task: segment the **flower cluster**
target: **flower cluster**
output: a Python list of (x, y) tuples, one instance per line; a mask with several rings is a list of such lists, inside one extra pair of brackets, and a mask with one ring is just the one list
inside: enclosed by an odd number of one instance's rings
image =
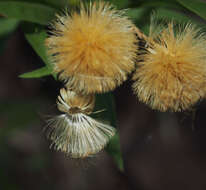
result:
[(117, 11), (110, 4), (102, 2), (88, 4), (87, 6), (81, 3), (79, 14), (78, 12), (66, 13), (63, 15), (57, 15), (57, 19), (51, 24), (51, 34), (46, 40), (46, 44), (48, 51), (48, 55), (53, 65), (54, 73), (58, 74), (58, 78), (64, 82), (65, 88), (61, 89), (57, 101), (57, 108), (64, 113), (48, 120), (47, 135), (52, 142), (51, 146), (55, 149), (65, 152), (73, 158), (84, 158), (95, 154), (102, 150), (115, 133), (115, 129), (111, 126), (96, 120), (89, 116), (93, 111), (95, 103), (95, 93), (103, 93), (112, 90), (122, 83), (130, 72), (134, 71), (137, 47), (136, 48), (137, 40), (136, 35), (133, 29), (135, 27), (130, 20), (124, 16), (124, 11)]
[(187, 24), (183, 26), (176, 25), (172, 22), (162, 25), (156, 22), (152, 22), (150, 28), (150, 33), (147, 37), (124, 15), (124, 11), (119, 11), (109, 4), (100, 1), (97, 3), (81, 4), (79, 12), (66, 13), (63, 15), (57, 15), (57, 19), (51, 24), (51, 34), (46, 40), (47, 52), (53, 66), (53, 72), (58, 74), (60, 80), (64, 82), (65, 88), (61, 89), (57, 101), (57, 107), (62, 114), (48, 120), (48, 137), (52, 142), (51, 146), (58, 150), (62, 151), (74, 158), (82, 158), (96, 154), (103, 149), (115, 133), (115, 129), (111, 126), (103, 123), (92, 118), (90, 115), (93, 111), (95, 104), (95, 93), (103, 93), (113, 90), (128, 78), (127, 77), (133, 70), (133, 89), (139, 100), (149, 105), (152, 109), (156, 109), (162, 111), (183, 111), (191, 108), (199, 101), (206, 96), (206, 38), (204, 34), (192, 24)]

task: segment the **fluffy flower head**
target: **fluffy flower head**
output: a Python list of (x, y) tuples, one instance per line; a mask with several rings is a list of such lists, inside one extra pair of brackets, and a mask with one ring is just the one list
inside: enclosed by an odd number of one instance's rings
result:
[(46, 41), (46, 45), (48, 48), (48, 53), (51, 57), (54, 67), (55, 72), (61, 72), (60, 77), (63, 80), (67, 83), (67, 87), (72, 88), (74, 91), (84, 93), (105, 92), (113, 89), (124, 81), (129, 73), (134, 69), (134, 60), (136, 56), (136, 38), (133, 30), (132, 29), (133, 25), (131, 21), (126, 18), (123, 14), (125, 12), (116, 10), (110, 5), (101, 1), (96, 3), (91, 3), (86, 6), (81, 4), (79, 13), (75, 12), (70, 14), (66, 13), (62, 16), (58, 15), (56, 20), (52, 25), (52, 35), (49, 36)]
[(141, 58), (142, 61), (137, 63), (138, 67), (134, 76), (135, 81), (133, 87), (140, 100), (150, 105), (153, 109), (157, 109), (163, 111), (179, 111), (188, 109), (205, 95), (206, 75), (206, 38), (202, 33), (191, 24), (187, 24), (184, 28), (180, 27), (175, 30), (175, 27), (173, 23), (169, 23), (166, 27), (161, 28), (158, 33), (152, 32), (148, 38), (146, 51)]

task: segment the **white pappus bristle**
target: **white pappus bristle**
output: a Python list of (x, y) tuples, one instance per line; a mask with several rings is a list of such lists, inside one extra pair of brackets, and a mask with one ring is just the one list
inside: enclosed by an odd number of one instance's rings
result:
[(53, 141), (51, 145), (54, 149), (59, 150), (68, 154), (73, 158), (82, 158), (87, 157), (93, 155), (97, 153), (103, 149), (110, 139), (115, 133), (115, 129), (108, 125), (102, 123), (82, 113), (72, 115), (66, 114), (62, 114), (53, 118), (48, 121), (49, 128), (48, 129), (48, 138)]

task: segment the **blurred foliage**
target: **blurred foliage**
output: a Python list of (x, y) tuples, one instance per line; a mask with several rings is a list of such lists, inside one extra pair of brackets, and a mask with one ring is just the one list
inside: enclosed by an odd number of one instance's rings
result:
[[(33, 102), (30, 100), (24, 101), (26, 100), (12, 100), (8, 99), (3, 101), (1, 99), (0, 113), (1, 117), (0, 138), (0, 177), (1, 181), (0, 185), (0, 189), (10, 190), (22, 189), (16, 185), (14, 177), (9, 171), (15, 168), (13, 158), (18, 157), (15, 152), (15, 147), (9, 146), (9, 141), (12, 141), (18, 134), (22, 133), (28, 129), (28, 127), (39, 123), (38, 114), (37, 116), (38, 111), (42, 106), (38, 100), (36, 100)], [(45, 155), (41, 156), (37, 154), (31, 158), (34, 162), (28, 166), (38, 169), (46, 167), (46, 163), (42, 163), (41, 159), (46, 159)]]
[[(105, 94), (100, 94), (96, 95), (96, 103), (94, 112), (97, 111), (97, 112), (99, 111), (101, 112), (97, 114), (93, 114), (93, 117), (99, 119), (97, 120), (103, 121), (110, 124), (112, 126), (117, 127), (116, 115), (115, 104), (112, 93), (107, 93)], [(114, 159), (120, 171), (123, 171), (124, 169), (123, 161), (121, 152), (120, 147), (118, 130), (116, 134), (110, 141), (110, 142), (106, 148), (106, 149), (108, 152)]]
[(51, 19), (55, 12), (55, 9), (47, 6), (35, 3), (19, 2), (0, 2), (0, 14), (7, 18), (13, 18), (17, 19), (21, 21), (25, 21), (32, 22), (44, 25), (48, 23)]
[[(54, 17), (55, 13), (60, 11), (66, 5), (69, 9), (79, 4), (79, 0), (0, 0), (0, 51), (3, 52), (3, 48), (6, 41), (12, 34), (20, 24), (26, 38), (37, 54), (43, 61), (45, 64), (41, 68), (26, 74), (19, 75), (23, 78), (37, 78), (49, 75), (52, 70), (51, 65), (47, 57), (44, 44), (45, 42), (47, 25)], [(189, 21), (197, 24), (205, 28), (206, 11), (206, 3), (198, 0), (167, 0), (169, 1), (161, 0), (109, 0), (120, 9), (127, 9), (126, 13), (143, 32), (148, 33), (151, 12), (155, 12), (159, 19), (166, 19), (173, 20), (177, 22), (187, 22)], [(38, 104), (19, 104), (18, 101), (14, 102), (1, 102), (0, 111), (1, 115), (9, 115), (7, 116), (13, 120), (8, 119), (3, 129), (1, 129), (0, 134), (1, 147), (0, 149), (1, 155), (9, 154), (8, 157), (12, 157), (11, 152), (6, 152), (5, 138), (10, 136), (16, 130), (20, 130), (24, 129), (34, 121), (36, 121), (38, 117), (33, 112), (34, 108), (32, 106), (38, 109)], [(105, 120), (115, 126), (116, 126), (115, 106), (114, 105), (113, 95), (110, 92), (109, 94), (97, 95), (97, 101), (96, 110), (106, 109), (101, 113), (93, 116), (99, 118), (97, 119)], [(121, 155), (119, 140), (119, 136), (117, 134), (111, 141), (107, 148), (108, 153), (113, 157), (120, 170), (123, 170), (123, 163)], [(4, 189), (19, 189), (3, 179), (4, 183)], [(0, 178), (5, 179), (3, 177), (6, 173), (6, 166), (2, 167), (0, 173)], [(38, 158), (37, 160), (33, 160), (29, 165), (37, 165), (32, 163), (38, 162)], [(36, 169), (43, 167), (41, 164)], [(44, 162), (39, 158), (40, 162)], [(2, 156), (1, 160), (5, 158)]]
[(19, 20), (13, 19), (8, 19), (0, 18), (0, 55), (3, 50), (4, 46), (4, 45), (7, 40), (7, 39), (10, 35), (17, 27), (19, 22), (17, 21)]

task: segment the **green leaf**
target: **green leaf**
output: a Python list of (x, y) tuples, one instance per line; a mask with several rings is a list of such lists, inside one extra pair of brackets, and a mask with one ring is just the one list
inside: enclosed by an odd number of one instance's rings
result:
[(48, 58), (46, 53), (46, 49), (44, 43), (45, 45), (45, 40), (47, 36), (46, 32), (43, 27), (42, 27), (38, 25), (28, 23), (24, 23), (23, 25), (22, 23), (22, 27), (26, 38), (30, 44), (36, 52), (42, 59), (45, 63), (47, 65), (49, 65)]
[(115, 135), (110, 141), (106, 149), (108, 153), (112, 156), (119, 170), (122, 172), (124, 171), (124, 165), (121, 151), (120, 146), (120, 141), (118, 131)]
[(74, 1), (78, 1), (80, 0), (34, 0), (36, 1), (32, 0), (0, 0), (6, 2), (12, 1), (19, 2), (20, 2), (35, 3), (33, 2), (45, 5), (56, 8), (60, 9), (64, 7), (69, 4), (71, 4), (70, 1), (72, 1), (72, 5), (74, 2)]
[(52, 8), (41, 4), (33, 3), (21, 2), (13, 1), (9, 1), (7, 2), (0, 2), (0, 14), (7, 18), (14, 18), (23, 21), (27, 21), (44, 25), (48, 24), (48, 23), (54, 16), (56, 10)]
[(109, 0), (109, 2), (117, 6), (118, 9), (124, 8), (128, 7), (129, 3), (128, 0)]
[[(108, 93), (104, 94), (97, 94), (96, 96), (96, 100), (95, 111), (103, 110), (105, 110), (97, 114), (93, 114), (93, 118), (94, 117), (102, 121), (108, 122), (114, 127), (116, 127), (116, 114), (114, 102), (114, 98), (112, 94), (113, 93)], [(120, 148), (119, 133), (118, 135), (118, 131), (115, 136), (111, 139), (107, 147), (106, 148), (107, 152), (112, 156), (116, 164), (120, 171), (123, 171), (124, 169), (122, 155)]]
[(201, 17), (206, 20), (206, 3), (198, 0), (177, 0), (177, 2), (178, 2), (185, 7), (191, 11), (195, 13)]
[(44, 28), (40, 25), (29, 23), (22, 23), (22, 25), (21, 25), (24, 32), (26, 38), (29, 43), (37, 54), (43, 61), (47, 67), (48, 71), (44, 71), (46, 72), (43, 74), (47, 74), (48, 72), (53, 75), (53, 76), (56, 80), (56, 74), (52, 73), (52, 65), (49, 60), (48, 57), (47, 52), (46, 54), (45, 40), (47, 36), (47, 34)]
[(14, 19), (8, 19), (0, 18), (0, 37), (8, 34), (9, 33), (10, 33), (16, 29), (19, 23), (18, 20)]
[(181, 6), (173, 0), (167, 0), (169, 1), (161, 0), (144, 0), (140, 3), (141, 7), (151, 7), (158, 8), (162, 7), (167, 8), (171, 8), (179, 10), (183, 9), (182, 8), (182, 6)]
[(156, 17), (159, 18), (163, 18), (171, 20), (175, 20), (177, 22), (187, 22), (191, 20), (188, 16), (184, 15), (183, 13), (168, 9), (160, 8), (158, 9), (156, 9), (155, 14)]
[(174, 23), (181, 23), (179, 24), (189, 23), (187, 22), (191, 23), (191, 22), (195, 24), (197, 26), (202, 28), (206, 28), (206, 26), (202, 24), (201, 20), (196, 18), (196, 17), (189, 15), (186, 14), (186, 13), (174, 10), (167, 9), (161, 8), (157, 9), (156, 9), (155, 13), (155, 17), (158, 19), (162, 19), (167, 21), (167, 20), (171, 21), (171, 20), (176, 22)]
[[(105, 0), (103, 1), (108, 2), (113, 5), (118, 9), (127, 8), (129, 4), (129, 0)], [(98, 0), (85, 0), (85, 2), (88, 2), (86, 3), (91, 2), (95, 2)], [(70, 0), (74, 2), (76, 1), (76, 6), (77, 4), (77, 2), (80, 1), (81, 3), (81, 0)]]
[(128, 9), (126, 12), (127, 16), (131, 19), (133, 20), (137, 20), (141, 19), (143, 15), (145, 12), (145, 8), (141, 7), (142, 8), (138, 8)]
[[(40, 57), (46, 65), (47, 66), (49, 71), (52, 71), (52, 66), (48, 58), (48, 56), (46, 52), (45, 41), (47, 34), (45, 30), (42, 26), (30, 23), (23, 23), (22, 26), (22, 28), (24, 32), (25, 36), (27, 40), (34, 50)], [(52, 75), (55, 77), (55, 74)]]
[(10, 35), (17, 27), (19, 23), (16, 19), (10, 19), (0, 18), (0, 53), (2, 52), (8, 39)]
[[(62, 8), (71, 3), (69, 2), (72, 1), (76, 1), (74, 0), (34, 0), (37, 1), (40, 3), (51, 6), (57, 8)], [(31, 1), (35, 1), (33, 0), (28, 0)]]
[(47, 66), (45, 66), (39, 69), (37, 69), (33, 71), (22, 74), (18, 77), (22, 78), (38, 78), (50, 75), (52, 71), (51, 72), (51, 68), (50, 70)]

